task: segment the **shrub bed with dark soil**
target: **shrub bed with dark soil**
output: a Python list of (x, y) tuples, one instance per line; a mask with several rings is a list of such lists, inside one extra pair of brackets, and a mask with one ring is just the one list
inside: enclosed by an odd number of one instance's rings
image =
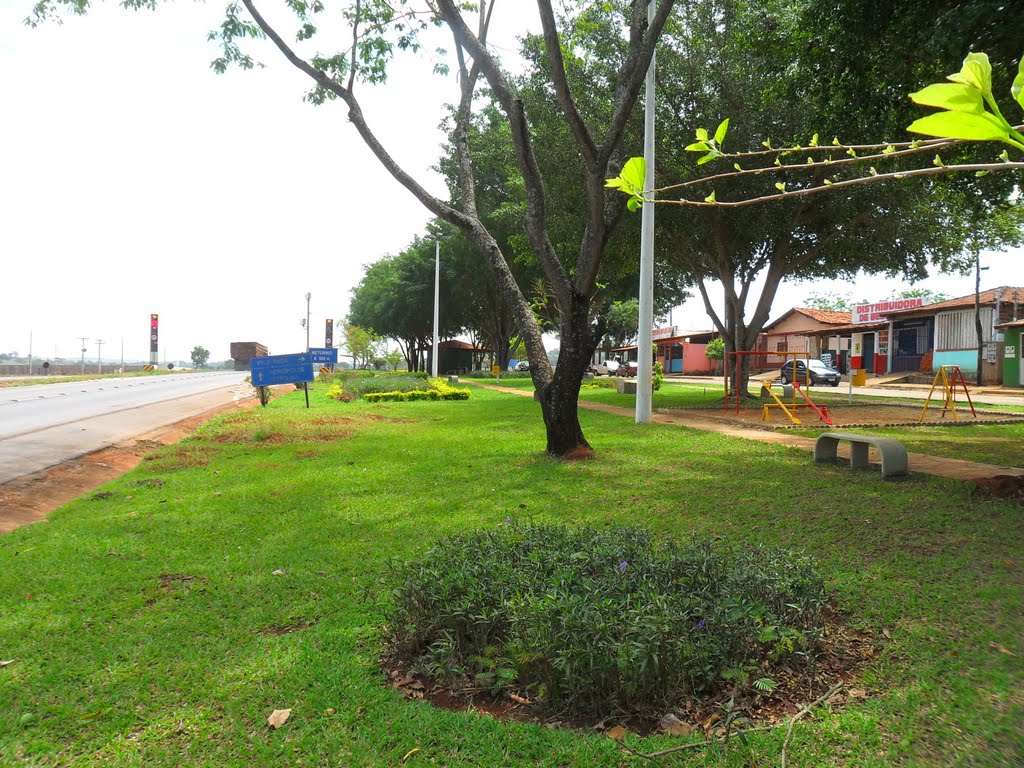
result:
[(801, 697), (815, 689), (820, 666), (828, 616), (825, 587), (813, 561), (799, 554), (766, 547), (742, 548), (696, 537), (682, 543), (656, 541), (645, 530), (631, 527), (574, 527), (510, 523), (441, 540), (415, 561), (393, 564), (385, 574), (386, 660), (394, 684), (449, 705), (452, 698), (471, 698), (475, 706), (493, 709), (503, 701), (528, 705), (533, 716), (579, 723), (614, 719), (653, 723), (668, 712), (689, 710), (706, 716), (702, 703), (741, 700), (756, 709), (781, 683)]

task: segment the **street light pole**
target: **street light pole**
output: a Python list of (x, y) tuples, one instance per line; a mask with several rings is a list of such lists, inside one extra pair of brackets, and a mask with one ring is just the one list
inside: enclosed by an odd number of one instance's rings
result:
[(305, 324), (306, 330), (306, 345), (307, 353), (309, 353), (310, 347), (310, 308), (311, 292), (307, 292), (305, 297), (307, 304), (307, 311)]
[[(638, 361), (635, 418), (635, 423), (650, 423), (652, 415), (653, 363), (652, 359), (653, 339), (654, 240), (654, 203), (649, 201), (642, 204), (639, 306), (637, 352)], [(646, 168), (644, 184), (645, 197), (653, 196), (655, 160), (655, 58), (653, 53), (646, 76), (645, 101), (644, 155)], [(648, 24), (654, 19), (654, 1), (650, 0), (648, 7)]]
[(81, 345), (81, 374), (85, 376), (85, 354), (87, 350), (85, 344), (88, 337), (76, 337), (80, 339)]
[(105, 342), (102, 340), (97, 339), (95, 342), (98, 348), (98, 375), (102, 375), (102, 346)]
[(439, 258), (440, 238), (439, 234), (435, 239), (435, 273), (434, 296), (433, 331), (432, 376), (436, 378), (438, 375), (438, 360), (439, 352), (438, 345), (439, 311)]

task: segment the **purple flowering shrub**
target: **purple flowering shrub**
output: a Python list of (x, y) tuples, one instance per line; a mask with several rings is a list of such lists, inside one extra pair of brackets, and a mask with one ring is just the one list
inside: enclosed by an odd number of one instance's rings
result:
[(584, 717), (657, 714), (686, 697), (708, 692), (727, 680), (744, 683), (743, 676), (781, 661), (792, 667), (812, 661), (821, 635), (824, 583), (807, 557), (765, 547), (730, 547), (697, 537), (682, 543), (655, 541), (646, 530), (630, 527), (578, 527), (507, 523), (501, 526), (442, 539), (416, 561), (392, 564), (385, 576), (385, 614), (390, 656), (421, 674), (464, 688), (530, 696), (549, 712)]

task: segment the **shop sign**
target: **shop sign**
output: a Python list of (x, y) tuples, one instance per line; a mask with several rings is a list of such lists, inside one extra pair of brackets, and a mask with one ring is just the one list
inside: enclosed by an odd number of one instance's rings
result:
[(883, 321), (887, 319), (886, 313), (898, 310), (912, 309), (923, 306), (924, 302), (923, 298), (913, 298), (909, 299), (899, 299), (855, 306), (852, 313), (852, 320), (853, 324)]

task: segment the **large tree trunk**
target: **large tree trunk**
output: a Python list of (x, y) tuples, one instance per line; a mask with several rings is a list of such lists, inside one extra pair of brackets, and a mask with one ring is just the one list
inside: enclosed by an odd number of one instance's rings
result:
[(560, 325), (561, 343), (557, 365), (548, 385), (538, 387), (547, 440), (547, 453), (565, 459), (591, 458), (594, 454), (582, 431), (578, 416), (578, 400), (582, 379), (593, 352), (594, 342), (589, 321), (589, 300), (573, 293), (569, 312), (562, 311)]

